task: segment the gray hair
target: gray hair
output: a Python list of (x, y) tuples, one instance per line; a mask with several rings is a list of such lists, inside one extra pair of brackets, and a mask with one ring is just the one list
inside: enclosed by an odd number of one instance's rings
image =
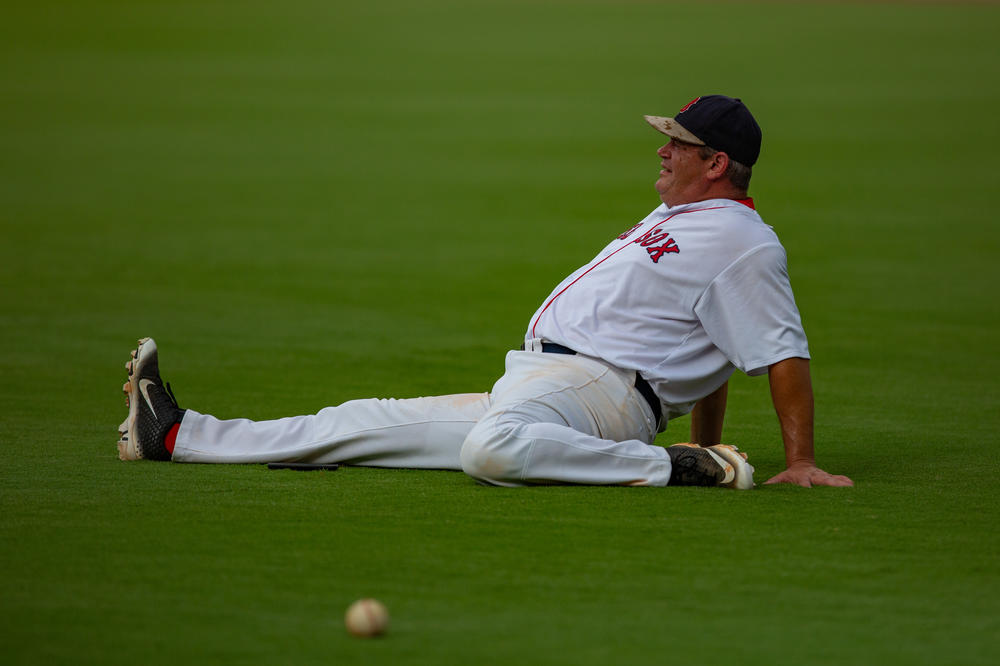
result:
[[(735, 160), (730, 157), (728, 166), (725, 175), (733, 186), (742, 191), (748, 191), (750, 181), (752, 174), (752, 167), (743, 164)], [(699, 146), (699, 152), (701, 159), (706, 160), (715, 155), (718, 151), (708, 146)]]

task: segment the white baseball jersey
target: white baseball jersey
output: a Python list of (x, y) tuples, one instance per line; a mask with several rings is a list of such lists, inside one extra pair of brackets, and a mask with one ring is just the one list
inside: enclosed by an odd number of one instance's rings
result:
[(715, 199), (672, 207), (662, 204), (638, 224), (616, 238), (593, 259), (559, 284), (532, 317), (525, 337), (558, 343), (626, 370), (638, 371), (654, 388), (668, 418), (688, 413), (695, 402), (725, 383), (736, 367), (749, 375), (763, 374), (769, 365), (791, 357), (809, 358), (808, 346), (789, 281), (785, 252), (772, 228), (764, 223), (752, 206), (752, 200)]

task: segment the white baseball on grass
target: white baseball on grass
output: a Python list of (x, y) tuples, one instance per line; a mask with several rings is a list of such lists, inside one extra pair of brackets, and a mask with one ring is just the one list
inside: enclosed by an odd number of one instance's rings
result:
[(345, 614), (345, 624), (348, 631), (352, 634), (359, 637), (371, 637), (383, 634), (388, 627), (389, 615), (385, 606), (376, 599), (365, 598), (354, 602), (348, 608)]

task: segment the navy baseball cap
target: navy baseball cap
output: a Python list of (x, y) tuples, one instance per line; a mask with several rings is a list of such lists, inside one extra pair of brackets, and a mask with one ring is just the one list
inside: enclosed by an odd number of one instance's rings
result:
[(662, 133), (687, 143), (707, 146), (726, 153), (733, 159), (747, 166), (753, 166), (759, 157), (762, 135), (761, 129), (748, 109), (740, 99), (721, 95), (709, 95), (696, 98), (684, 106), (674, 118), (644, 116), (648, 123)]

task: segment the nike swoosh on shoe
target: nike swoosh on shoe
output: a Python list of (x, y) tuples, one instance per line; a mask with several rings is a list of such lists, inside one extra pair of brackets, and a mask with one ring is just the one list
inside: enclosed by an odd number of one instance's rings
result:
[(145, 378), (140, 380), (139, 387), (141, 393), (146, 403), (153, 415), (155, 419), (159, 420), (152, 403), (148, 394), (148, 387), (157, 384), (153, 381)]

